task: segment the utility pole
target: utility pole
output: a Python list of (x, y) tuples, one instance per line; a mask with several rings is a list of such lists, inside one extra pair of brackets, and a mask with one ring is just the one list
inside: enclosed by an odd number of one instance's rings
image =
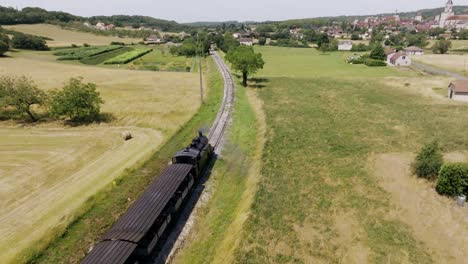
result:
[(199, 37), (199, 33), (197, 33), (197, 38), (199, 53), (198, 55), (199, 59), (198, 58), (199, 63), (199, 67), (200, 85), (200, 95), (202, 105), (204, 103), (203, 86), (202, 66), (202, 54), (203, 50), (201, 46), (200, 38)]

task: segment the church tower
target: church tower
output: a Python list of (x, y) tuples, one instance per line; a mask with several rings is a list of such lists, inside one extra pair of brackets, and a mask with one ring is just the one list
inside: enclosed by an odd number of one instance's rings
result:
[(448, 1), (445, 8), (445, 13), (453, 13), (453, 2), (452, 0), (448, 0)]
[(446, 26), (446, 22), (448, 18), (455, 15), (453, 11), (453, 2), (452, 0), (448, 0), (447, 4), (446, 4), (444, 12), (440, 15), (439, 26), (443, 28), (444, 27)]

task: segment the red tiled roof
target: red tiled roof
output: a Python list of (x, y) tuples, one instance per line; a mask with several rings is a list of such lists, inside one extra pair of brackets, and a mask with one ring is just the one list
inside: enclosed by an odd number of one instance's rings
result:
[(448, 17), (447, 20), (468, 20), (468, 15), (456, 15), (454, 16)]
[(453, 87), (452, 89), (456, 92), (467, 92), (468, 94), (468, 80), (458, 80), (460, 81), (455, 81), (450, 84), (449, 87)]

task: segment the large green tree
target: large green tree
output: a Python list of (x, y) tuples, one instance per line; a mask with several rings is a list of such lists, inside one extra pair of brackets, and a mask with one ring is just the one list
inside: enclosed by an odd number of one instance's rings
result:
[(386, 58), (385, 51), (381, 44), (375, 44), (370, 54), (370, 58), (377, 60), (385, 60)]
[(432, 47), (432, 49), (435, 54), (445, 54), (448, 52), (452, 45), (452, 42), (448, 40), (438, 40)]
[(46, 100), (46, 94), (36, 86), (36, 84), (30, 79), (24, 76), (15, 78), (5, 76), (0, 78), (0, 99), (4, 106), (12, 106), (16, 108), (20, 113), (26, 113), (30, 117), (33, 122), (37, 121), (37, 117), (33, 112), (31, 108), (34, 105), (43, 105)]
[(68, 83), (64, 86), (62, 90), (52, 92), (51, 97), (51, 114), (57, 118), (66, 117), (75, 122), (81, 122), (85, 121), (87, 122), (94, 121), (99, 117), (100, 111), (100, 105), (104, 102), (96, 88), (96, 85), (92, 83), (84, 83), (82, 78), (71, 78)]
[(265, 63), (262, 57), (262, 53), (255, 53), (253, 47), (245, 46), (240, 46), (236, 48), (230, 49), (226, 56), (227, 61), (231, 63), (234, 70), (241, 72), (242, 76), (242, 83), (245, 88), (247, 86), (247, 82), (248, 76), (256, 72), (260, 69), (262, 69)]

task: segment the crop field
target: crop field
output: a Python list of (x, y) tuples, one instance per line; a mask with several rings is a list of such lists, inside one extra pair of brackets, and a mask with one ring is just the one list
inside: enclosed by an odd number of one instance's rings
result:
[[(4, 264), (13, 260), (20, 261), (41, 249), (58, 233), (62, 231), (74, 218), (81, 205), (99, 190), (108, 185), (125, 171), (144, 161), (153, 153), (186, 122), (190, 119), (200, 106), (199, 102), (190, 98), (199, 96), (198, 84), (198, 75), (190, 73), (160, 73), (101, 68), (81, 65), (57, 63), (49, 53), (22, 52), (8, 53), (9, 57), (0, 60), (0, 75), (15, 75), (27, 73), (43, 90), (58, 88), (70, 77), (83, 76), (86, 81), (96, 83), (105, 103), (102, 108), (102, 112), (111, 116), (111, 122), (81, 127), (68, 127), (58, 123), (41, 123), (33, 126), (27, 125), (23, 127), (12, 121), (0, 122), (0, 144), (7, 147), (0, 150), (0, 196), (1, 200), (0, 221), (0, 235), (2, 239), (0, 243), (0, 258)], [(120, 137), (121, 131), (130, 131), (135, 138), (125, 143)]]
[(121, 46), (104, 46), (100, 47), (86, 47), (74, 49), (70, 49), (62, 50), (55, 52), (54, 55), (59, 56), (58, 60), (79, 60), (90, 57), (102, 54), (108, 52), (116, 50), (121, 48)]
[(166, 71), (175, 71), (179, 72), (190, 71), (193, 67), (195, 62), (192, 58), (188, 58), (181, 56), (174, 56), (169, 53), (169, 48), (165, 46), (153, 46), (153, 51), (138, 59), (134, 61), (132, 65), (136, 68), (145, 70)]
[[(443, 83), (438, 77), (392, 68), (366, 68), (343, 64), (342, 53), (327, 55), (311, 50), (260, 47), (267, 65), (251, 84), (251, 89), (255, 88), (263, 103), (267, 126), (266, 143), (263, 151), (260, 183), (247, 221), (240, 236), (241, 240), (234, 257), (236, 263), (461, 263), (468, 258), (466, 239), (468, 232), (466, 224), (466, 209), (454, 207), (452, 200), (439, 196), (424, 182), (416, 181), (408, 171), (408, 153), (413, 153), (429, 140), (438, 139), (446, 152), (466, 153), (468, 143), (466, 134), (468, 123), (459, 121), (468, 118), (468, 105), (448, 101), (432, 90)], [(405, 157), (401, 163), (387, 159), (388, 165), (381, 162), (382, 155)], [(198, 253), (191, 251), (198, 259), (207, 260), (211, 252)], [(453, 241), (459, 241), (459, 249), (451, 249)], [(421, 222), (434, 224), (421, 229)]]
[(412, 59), (418, 62), (422, 62), (422, 63), (442, 68), (447, 70), (456, 72), (463, 75), (468, 76), (468, 54), (427, 54), (420, 56), (413, 56)]
[(143, 56), (148, 53), (152, 51), (152, 49), (146, 48), (139, 48), (122, 54), (108, 60), (103, 63), (106, 64), (126, 64), (138, 58)]
[(109, 36), (100, 36), (89, 33), (84, 32), (80, 32), (72, 30), (63, 29), (57, 26), (45, 24), (34, 24), (32, 25), (24, 25), (2, 26), (5, 28), (21, 32), (28, 34), (41, 36), (46, 37), (53, 39), (52, 41), (47, 41), (47, 45), (50, 47), (61, 47), (70, 46), (73, 44), (81, 46), (85, 43), (92, 45), (109, 45), (112, 41), (127, 43), (125, 44), (137, 43), (143, 39), (122, 38)]

